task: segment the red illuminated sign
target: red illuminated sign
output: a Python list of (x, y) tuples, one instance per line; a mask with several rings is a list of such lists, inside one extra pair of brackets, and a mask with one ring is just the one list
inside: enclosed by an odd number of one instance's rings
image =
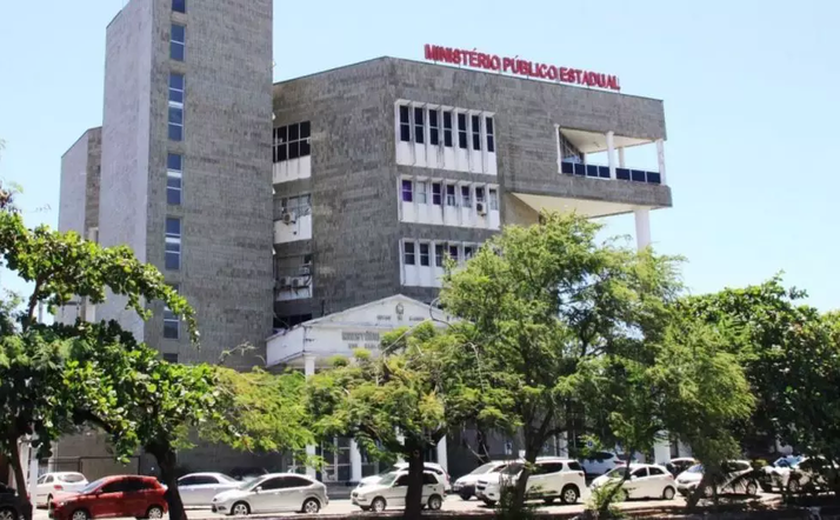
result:
[(526, 60), (482, 53), (475, 50), (466, 50), (425, 44), (425, 59), (433, 61), (465, 66), (497, 72), (504, 72), (534, 78), (620, 91), (619, 80), (617, 76), (579, 69), (558, 66), (541, 63), (536, 63)]

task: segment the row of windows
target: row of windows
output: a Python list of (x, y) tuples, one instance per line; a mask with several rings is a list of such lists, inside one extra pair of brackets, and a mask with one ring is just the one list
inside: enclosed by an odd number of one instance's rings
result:
[(286, 126), (276, 127), (273, 130), (273, 162), (275, 163), (307, 156), (311, 154), (310, 145), (310, 139), (311, 129), (309, 121), (292, 124)]
[[(404, 178), (401, 182), (401, 201), (406, 202), (414, 202), (421, 204), (443, 205), (444, 201), (446, 206), (472, 208), (480, 204), (487, 204), (490, 210), (498, 210), (498, 188), (490, 188), (485, 191), (485, 186), (458, 185), (450, 183), (445, 184), (441, 182), (417, 181)], [(473, 201), (477, 204), (474, 206)]]
[(482, 124), (486, 139), (486, 148), (488, 152), (495, 152), (495, 142), (493, 117), (474, 114), (452, 110), (443, 110), (421, 107), (411, 107), (407, 105), (399, 105), (399, 116), (400, 140), (404, 142), (413, 142), (417, 144), (426, 144), (426, 131), (428, 127), (428, 141), (430, 145), (450, 147), (454, 146), (454, 135), (457, 135), (458, 148), (468, 149), (470, 143), (473, 150), (480, 151), (482, 147)]
[(431, 266), (443, 268), (445, 264), (445, 258), (450, 258), (457, 263), (466, 261), (472, 258), (477, 250), (478, 246), (470, 244), (452, 244), (407, 240), (402, 241), (403, 265), (408, 266)]

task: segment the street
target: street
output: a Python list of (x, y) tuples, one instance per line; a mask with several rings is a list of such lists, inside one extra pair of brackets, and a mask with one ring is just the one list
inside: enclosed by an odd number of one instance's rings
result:
[[(619, 504), (620, 508), (625, 510), (642, 509), (665, 506), (683, 507), (686, 501), (679, 495), (670, 501), (656, 500), (632, 500)], [(444, 501), (443, 511), (475, 511), (490, 510), (483, 503), (475, 499), (464, 501), (456, 496), (450, 496)], [(323, 508), (320, 514), (339, 515), (360, 512), (359, 508), (352, 505), (349, 499), (331, 500), (329, 506)], [(541, 506), (539, 510), (554, 513), (575, 513), (584, 511), (584, 503), (579, 503), (575, 505), (563, 505)], [(190, 520), (213, 519), (223, 518), (222, 515), (212, 513), (207, 509), (191, 509), (186, 512)], [(47, 510), (40, 509), (34, 516), (34, 520), (48, 520)], [(304, 516), (300, 514), (266, 514), (264, 515), (250, 515), (254, 517)], [(761, 493), (757, 498), (763, 501), (772, 500), (779, 495)]]

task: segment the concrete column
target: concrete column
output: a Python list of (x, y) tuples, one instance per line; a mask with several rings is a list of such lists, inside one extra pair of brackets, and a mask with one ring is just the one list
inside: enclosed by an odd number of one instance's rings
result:
[(654, 448), (654, 462), (657, 464), (664, 464), (671, 460), (671, 448), (669, 440), (667, 438), (663, 438), (655, 441)]
[(666, 180), (666, 174), (664, 152), (664, 139), (657, 139), (656, 142), (657, 151), (658, 165), (662, 185), (667, 185)]
[(640, 251), (648, 247), (651, 243), (650, 221), (649, 216), (650, 212), (649, 208), (643, 208), (634, 210), (636, 232), (637, 246)]
[(442, 437), (437, 446), (437, 457), (438, 463), (444, 470), (448, 472), (448, 467), (447, 444), (447, 440), (446, 436)]
[[(315, 356), (310, 354), (304, 354), (304, 372), (307, 379), (315, 374)], [(306, 445), (306, 452), (307, 458), (313, 458), (316, 454), (316, 445)], [(315, 467), (306, 466), (306, 475), (313, 479), (316, 478), (317, 471)]]
[(350, 449), (351, 479), (350, 477), (351, 482), (358, 483), (362, 478), (362, 457), (358, 445), (355, 440), (351, 440), (350, 445)]
[(568, 445), (567, 432), (562, 432), (557, 436), (558, 440), (558, 457), (568, 457), (569, 455)]
[(608, 157), (608, 163), (610, 174), (610, 179), (616, 179), (616, 174), (614, 138), (614, 131), (610, 131), (606, 133), (606, 137)]
[(554, 127), (555, 141), (557, 153), (557, 170), (559, 174), (562, 170), (562, 149), (560, 141), (559, 125), (555, 124)]
[[(403, 435), (398, 432), (396, 438), (397, 436), (397, 440), (400, 444), (404, 444), (405, 440)], [(397, 462), (405, 462), (404, 458), (399, 453), (397, 456)]]
[(626, 168), (625, 157), (625, 152), (624, 147), (619, 147), (618, 150), (618, 166), (622, 168)]
[(26, 487), (30, 497), (35, 497), (35, 490), (38, 477), (38, 464), (37, 451), (30, 443), (29, 448), (29, 460), (28, 475), (27, 477), (28, 481)]

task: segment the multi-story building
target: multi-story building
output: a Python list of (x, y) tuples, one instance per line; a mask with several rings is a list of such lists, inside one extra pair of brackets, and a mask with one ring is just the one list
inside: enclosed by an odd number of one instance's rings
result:
[[(666, 182), (663, 143), (666, 137), (663, 104), (658, 100), (461, 68), (383, 57), (271, 85), (271, 0), (131, 0), (108, 27), (103, 128), (90, 131), (63, 157), (60, 227), (78, 231), (107, 245), (129, 244), (140, 259), (156, 265), (196, 308), (203, 350), (193, 350), (176, 318), (160, 307), (145, 324), (121, 311), (125, 303), (114, 297), (99, 309), (85, 310), (86, 318), (116, 318), (169, 359), (183, 362), (214, 361), (222, 351), (249, 341), (271, 366), (293, 366), (312, 374), (329, 357), (360, 345), (375, 346), (382, 331), (423, 320), (433, 313), (446, 257), (463, 262), (504, 225), (537, 223), (541, 210), (574, 211), (592, 218), (634, 213), (639, 248), (650, 244), (649, 210), (672, 206), (671, 191)], [(345, 441), (321, 475), (327, 480), (354, 481), (377, 468), (365, 461), (352, 442)], [(192, 469), (225, 469), (234, 462), (206, 457), (189, 459)], [(446, 464), (447, 447), (444, 442), (432, 456)], [(256, 358), (238, 358), (239, 366), (252, 366)]]

